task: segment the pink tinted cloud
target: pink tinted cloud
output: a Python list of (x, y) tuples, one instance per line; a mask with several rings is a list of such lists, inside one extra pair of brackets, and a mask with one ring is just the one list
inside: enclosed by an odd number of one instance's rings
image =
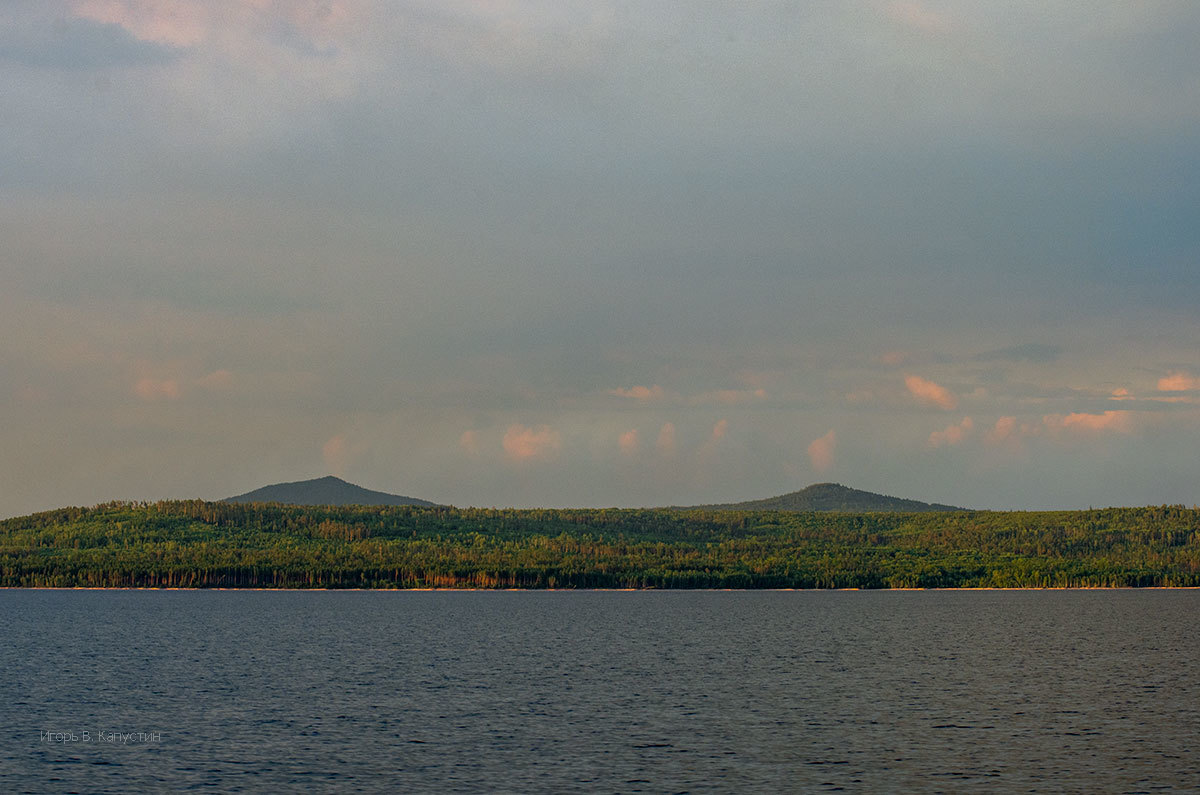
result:
[(518, 462), (536, 460), (549, 460), (555, 458), (561, 450), (561, 434), (546, 425), (540, 425), (533, 428), (518, 424), (513, 424), (506, 430), (502, 443), (503, 448), (509, 459)]
[(661, 400), (667, 396), (665, 390), (660, 385), (654, 385), (650, 387), (637, 385), (627, 388), (617, 388), (608, 390), (608, 394), (620, 397), (627, 398), (643, 402), (647, 402)]
[(673, 456), (676, 451), (676, 428), (674, 424), (670, 422), (666, 422), (662, 426), (656, 439), (655, 446), (658, 452), (664, 456)]
[(951, 425), (940, 431), (935, 431), (931, 433), (927, 442), (928, 447), (935, 448), (960, 444), (972, 432), (974, 425), (970, 417), (965, 417), (958, 425)]
[(1083, 413), (1078, 413), (1047, 415), (1043, 417), (1043, 424), (1051, 431), (1111, 432), (1128, 433), (1132, 431), (1132, 413), (1124, 410), (1110, 410), (1099, 414)]
[(630, 429), (620, 434), (618, 438), (618, 446), (622, 453), (628, 456), (632, 456), (636, 454), (640, 448), (640, 437), (637, 429)]
[(818, 472), (825, 472), (833, 466), (837, 443), (835, 430), (831, 429), (825, 434), (809, 444), (807, 450), (812, 467)]
[(140, 378), (135, 384), (133, 391), (139, 398), (149, 401), (164, 399), (171, 400), (178, 399), (183, 394), (178, 381), (174, 379), (157, 379), (149, 377)]
[(989, 443), (997, 444), (1016, 437), (1021, 432), (1016, 418), (1011, 416), (1005, 416), (999, 418), (991, 429), (985, 433), (984, 440)]
[(139, 39), (177, 46), (191, 46), (203, 40), (207, 34), (212, 21), (212, 12), (206, 4), (197, 3), (175, 2), (168, 0), (77, 0), (73, 5), (73, 11), (76, 16), (107, 24), (118, 25)]
[(268, 0), (113, 0), (75, 0), (71, 7), (76, 16), (103, 23), (119, 25), (138, 39), (180, 47), (190, 47), (215, 37), (235, 35), (236, 30), (257, 35), (283, 23), (317, 43), (327, 43), (327, 37), (339, 30), (353, 17), (348, 6), (353, 0), (322, 3), (308, 2), (272, 2)]
[(1173, 371), (1166, 376), (1159, 379), (1157, 383), (1157, 389), (1160, 391), (1187, 391), (1200, 390), (1200, 378), (1195, 377), (1185, 371)]
[(903, 364), (909, 360), (910, 356), (907, 352), (901, 351), (889, 351), (879, 356), (879, 361), (885, 365), (892, 367), (897, 367)]
[(711, 440), (715, 442), (723, 438), (727, 433), (729, 424), (727, 419), (722, 419), (714, 424), (711, 434)]
[(910, 375), (905, 377), (905, 383), (908, 390), (919, 402), (946, 410), (952, 410), (957, 407), (957, 397), (943, 386), (915, 375)]

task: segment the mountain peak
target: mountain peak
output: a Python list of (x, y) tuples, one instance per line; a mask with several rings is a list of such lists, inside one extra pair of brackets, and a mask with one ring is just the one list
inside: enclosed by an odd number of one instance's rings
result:
[(370, 490), (331, 475), (308, 480), (275, 484), (222, 500), (229, 503), (255, 503), (270, 502), (295, 505), (399, 505), (432, 506), (436, 504), (425, 500)]
[(813, 484), (801, 490), (765, 499), (728, 504), (697, 506), (706, 509), (745, 510), (819, 511), (864, 512), (907, 512), (960, 511), (965, 509), (959, 507), (900, 498), (855, 489), (836, 483), (825, 482)]

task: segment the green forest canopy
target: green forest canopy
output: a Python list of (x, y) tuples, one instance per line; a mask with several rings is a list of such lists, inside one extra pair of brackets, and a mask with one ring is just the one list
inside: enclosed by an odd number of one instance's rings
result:
[(16, 587), (567, 588), (826, 588), (1200, 586), (1200, 509), (1176, 506), (1045, 512), (852, 513), (643, 509), (487, 509), (413, 506), (335, 507), (169, 501), (150, 503), (113, 502), (90, 508), (68, 508), (0, 521), (0, 586)]

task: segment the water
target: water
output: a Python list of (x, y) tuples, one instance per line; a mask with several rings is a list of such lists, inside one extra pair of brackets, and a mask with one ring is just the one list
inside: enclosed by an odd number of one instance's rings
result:
[(1200, 791), (1200, 682), (1195, 631), (1199, 591), (887, 592), (380, 592), (38, 591), (0, 591), (0, 792), (252, 791), (363, 792), (1025, 792)]

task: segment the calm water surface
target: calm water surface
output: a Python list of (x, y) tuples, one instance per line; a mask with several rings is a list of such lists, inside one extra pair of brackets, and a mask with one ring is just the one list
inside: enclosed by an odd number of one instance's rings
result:
[[(1200, 792), (1200, 680), (1197, 591), (891, 592), (285, 592), (29, 591), (0, 591), (0, 792), (253, 791), (364, 792), (1026, 792)], [(122, 743), (107, 732), (146, 734)]]

